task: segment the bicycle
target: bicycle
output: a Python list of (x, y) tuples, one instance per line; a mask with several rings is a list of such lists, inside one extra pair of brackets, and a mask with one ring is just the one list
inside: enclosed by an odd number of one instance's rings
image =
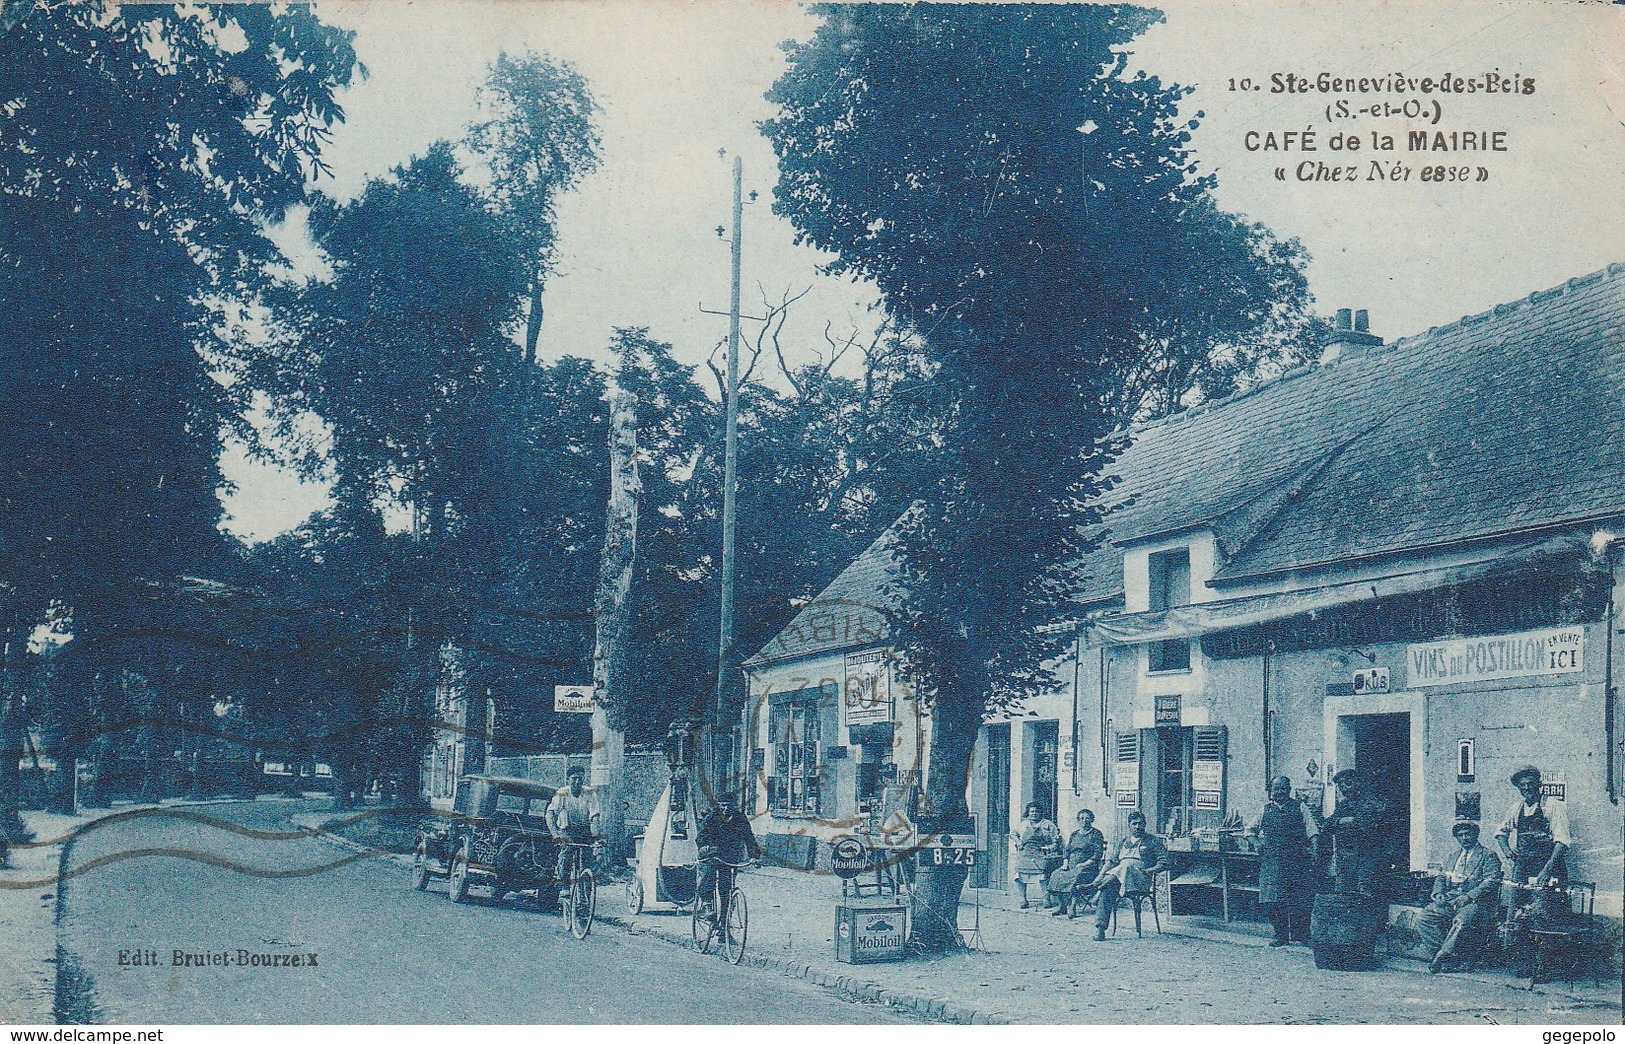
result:
[[(737, 883), (738, 872), (750, 866), (752, 862), (737, 863), (715, 860), (717, 866), (711, 896), (696, 895), (691, 921), (691, 936), (697, 951), (710, 954), (720, 934), (722, 940), (723, 954), (731, 964), (737, 965), (742, 961), (748, 930), (748, 904)], [(720, 926), (712, 910), (723, 910)], [(723, 896), (724, 878), (727, 879), (727, 895)]]
[(566, 872), (563, 883), (567, 885), (561, 900), (561, 913), (572, 935), (577, 939), (585, 939), (591, 930), (596, 910), (596, 887), (594, 875), (587, 863), (586, 853), (597, 848), (597, 842), (579, 842), (559, 841), (559, 845), (570, 850), (567, 857)]

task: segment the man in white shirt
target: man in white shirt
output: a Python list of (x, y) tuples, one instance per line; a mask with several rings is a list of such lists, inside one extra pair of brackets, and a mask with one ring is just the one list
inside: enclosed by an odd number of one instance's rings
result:
[(555, 793), (547, 808), (546, 819), (550, 831), (558, 846), (556, 876), (561, 893), (568, 888), (568, 877), (570, 869), (571, 844), (587, 844), (595, 840), (599, 832), (600, 818), (595, 795), (584, 789), (585, 768), (573, 765), (567, 772), (568, 785)]
[[(1534, 891), (1513, 891), (1508, 923), (1509, 947), (1517, 974), (1532, 974), (1534, 952), (1529, 931), (1549, 926), (1567, 916), (1568, 897), (1559, 887), (1567, 880), (1565, 853), (1573, 844), (1564, 802), (1545, 798), (1541, 793), (1542, 775), (1536, 767), (1529, 765), (1518, 768), (1509, 779), (1520, 793), (1494, 835), (1498, 849), (1507, 861), (1507, 880), (1518, 885), (1533, 885)], [(1509, 845), (1509, 839), (1516, 835), (1515, 845)]]
[[(1520, 793), (1493, 836), (1497, 847), (1506, 861), (1509, 878), (1520, 884), (1532, 883), (1537, 887), (1566, 880), (1565, 853), (1573, 844), (1564, 802), (1548, 799), (1541, 794), (1542, 775), (1537, 768), (1531, 765), (1522, 767), (1513, 773), (1510, 780)], [(1509, 845), (1509, 839), (1516, 834), (1516, 845)]]

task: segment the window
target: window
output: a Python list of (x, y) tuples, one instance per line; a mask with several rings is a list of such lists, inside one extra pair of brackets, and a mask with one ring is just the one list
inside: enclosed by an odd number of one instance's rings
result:
[[(1148, 559), (1149, 589), (1149, 607), (1151, 611), (1161, 611), (1191, 604), (1190, 556), (1187, 547), (1151, 554)], [(1191, 641), (1182, 639), (1152, 643), (1148, 648), (1148, 670), (1152, 672), (1187, 671), (1191, 668)]]
[(1227, 729), (1222, 726), (1197, 726), (1193, 727), (1164, 727), (1154, 730), (1157, 791), (1155, 805), (1158, 815), (1156, 829), (1169, 836), (1183, 835), (1204, 827), (1216, 828), (1222, 824), (1225, 812), (1225, 771), (1227, 751)]
[(770, 795), (770, 804), (774, 812), (808, 815), (817, 814), (819, 797), (818, 776), (820, 756), (819, 708), (817, 702), (805, 701), (785, 704), (773, 707), (771, 724), (774, 746), (774, 773)]

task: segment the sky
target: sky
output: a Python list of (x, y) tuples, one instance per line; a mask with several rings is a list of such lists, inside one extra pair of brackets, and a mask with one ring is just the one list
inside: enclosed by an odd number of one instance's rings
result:
[[(1388, 338), (1416, 333), (1625, 259), (1625, 222), (1617, 217), (1625, 185), (1625, 22), (1619, 7), (1521, 2), (1343, 2), (1186, 0), (1158, 5), (1167, 16), (1133, 47), (1132, 65), (1192, 88), (1186, 111), (1204, 114), (1191, 146), (1204, 171), (1216, 174), (1219, 204), (1305, 244), (1318, 309), (1368, 308), (1373, 332)], [(615, 326), (645, 326), (694, 364), (711, 354), (726, 333), (726, 318), (701, 311), (727, 308), (728, 244), (715, 229), (728, 223), (730, 158), (743, 158), (746, 190), (759, 193), (743, 217), (745, 313), (767, 295), (811, 289), (793, 311), (784, 342), (800, 354), (824, 349), (823, 331), (868, 330), (876, 320), (872, 288), (821, 274), (828, 255), (794, 243), (794, 229), (769, 211), (776, 172), (773, 151), (755, 125), (773, 112), (763, 95), (785, 66), (780, 41), (808, 38), (818, 19), (800, 5), (757, 0), (322, 0), (322, 17), (356, 32), (356, 49), (370, 74), (341, 97), (347, 118), (325, 155), (336, 174), (317, 188), (343, 199), (440, 138), (456, 138), (476, 115), (475, 92), (486, 67), (501, 51), (535, 50), (576, 65), (596, 95), (604, 147), (601, 168), (559, 203), (559, 270), (547, 286), (541, 353), (601, 358)], [(1431, 95), (1443, 111), (1438, 124), (1381, 116), (1328, 124), (1325, 107), (1341, 96), (1357, 107), (1415, 96), (1271, 93), (1271, 76), (1322, 74), (1343, 77), (1497, 75), (1535, 80), (1533, 94)], [(227, 498), (228, 529), (246, 539), (265, 539), (297, 524), (325, 502), (325, 491), (232, 452), (223, 463), (234, 490)], [(1298, 182), (1292, 177), (1304, 159), (1367, 171), (1376, 153), (1331, 152), (1327, 138), (1340, 128), (1400, 135), (1398, 159), (1417, 169), (1405, 183)], [(1403, 130), (1506, 131), (1506, 152), (1421, 157), (1404, 152)], [(1248, 151), (1247, 133), (1318, 130), (1314, 154)], [(1423, 160), (1487, 170), (1487, 181), (1437, 184), (1420, 180)], [(1245, 77), (1261, 90), (1231, 90)]]

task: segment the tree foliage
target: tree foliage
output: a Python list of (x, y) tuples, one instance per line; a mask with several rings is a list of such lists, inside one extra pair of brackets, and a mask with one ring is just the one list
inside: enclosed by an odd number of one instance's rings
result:
[(478, 97), (486, 117), (470, 129), (466, 143), (489, 182), (492, 207), (508, 224), (530, 266), (525, 290), (528, 301), (524, 356), (538, 362), (538, 339), (542, 317), (542, 290), (554, 264), (557, 198), (597, 168), (601, 140), (594, 119), (597, 108), (585, 80), (569, 65), (528, 51), (516, 56), (503, 52), (489, 69)]
[[(963, 813), (971, 748), (984, 711), (1043, 691), (1056, 641), (1041, 629), (1067, 615), (1076, 580), (1067, 567), (1086, 549), (1110, 431), (1137, 413), (1177, 405), (1191, 392), (1222, 391), (1241, 372), (1289, 349), (1305, 303), (1300, 253), (1257, 227), (1219, 210), (1187, 147), (1195, 122), (1179, 115), (1185, 91), (1144, 72), (1127, 75), (1130, 46), (1161, 14), (1127, 6), (924, 5), (821, 6), (824, 22), (809, 42), (787, 46), (790, 66), (768, 94), (780, 111), (763, 125), (781, 160), (775, 211), (794, 221), (801, 240), (837, 254), (834, 270), (871, 279), (895, 318), (920, 341), (940, 409), (939, 446), (919, 459), (910, 484), (917, 501), (899, 523), (907, 602), (896, 623), (934, 718), (927, 811)], [(923, 890), (924, 940), (938, 946), (952, 940), (950, 909), (963, 874)], [(1221, 353), (1258, 336), (1266, 347)]]
[[(237, 385), (216, 379), (231, 353), (216, 335), (223, 300), (252, 291), (271, 251), (258, 229), (302, 196), (330, 127), (342, 117), (335, 95), (358, 68), (348, 34), (322, 24), (308, 7), (231, 5), (210, 8), (41, 2), (0, 38), (0, 348), (2, 412), (0, 451), (11, 477), (0, 503), (0, 621), (13, 645), (57, 603), (72, 613), (74, 645), (102, 642), (166, 614), (165, 604), (137, 594), (139, 583), (210, 568), (220, 560), (217, 458), (222, 429), (236, 423)], [(0, 764), (13, 767), (18, 718), (9, 699), (0, 720)], [(14, 772), (0, 772), (0, 802), (14, 801)]]

